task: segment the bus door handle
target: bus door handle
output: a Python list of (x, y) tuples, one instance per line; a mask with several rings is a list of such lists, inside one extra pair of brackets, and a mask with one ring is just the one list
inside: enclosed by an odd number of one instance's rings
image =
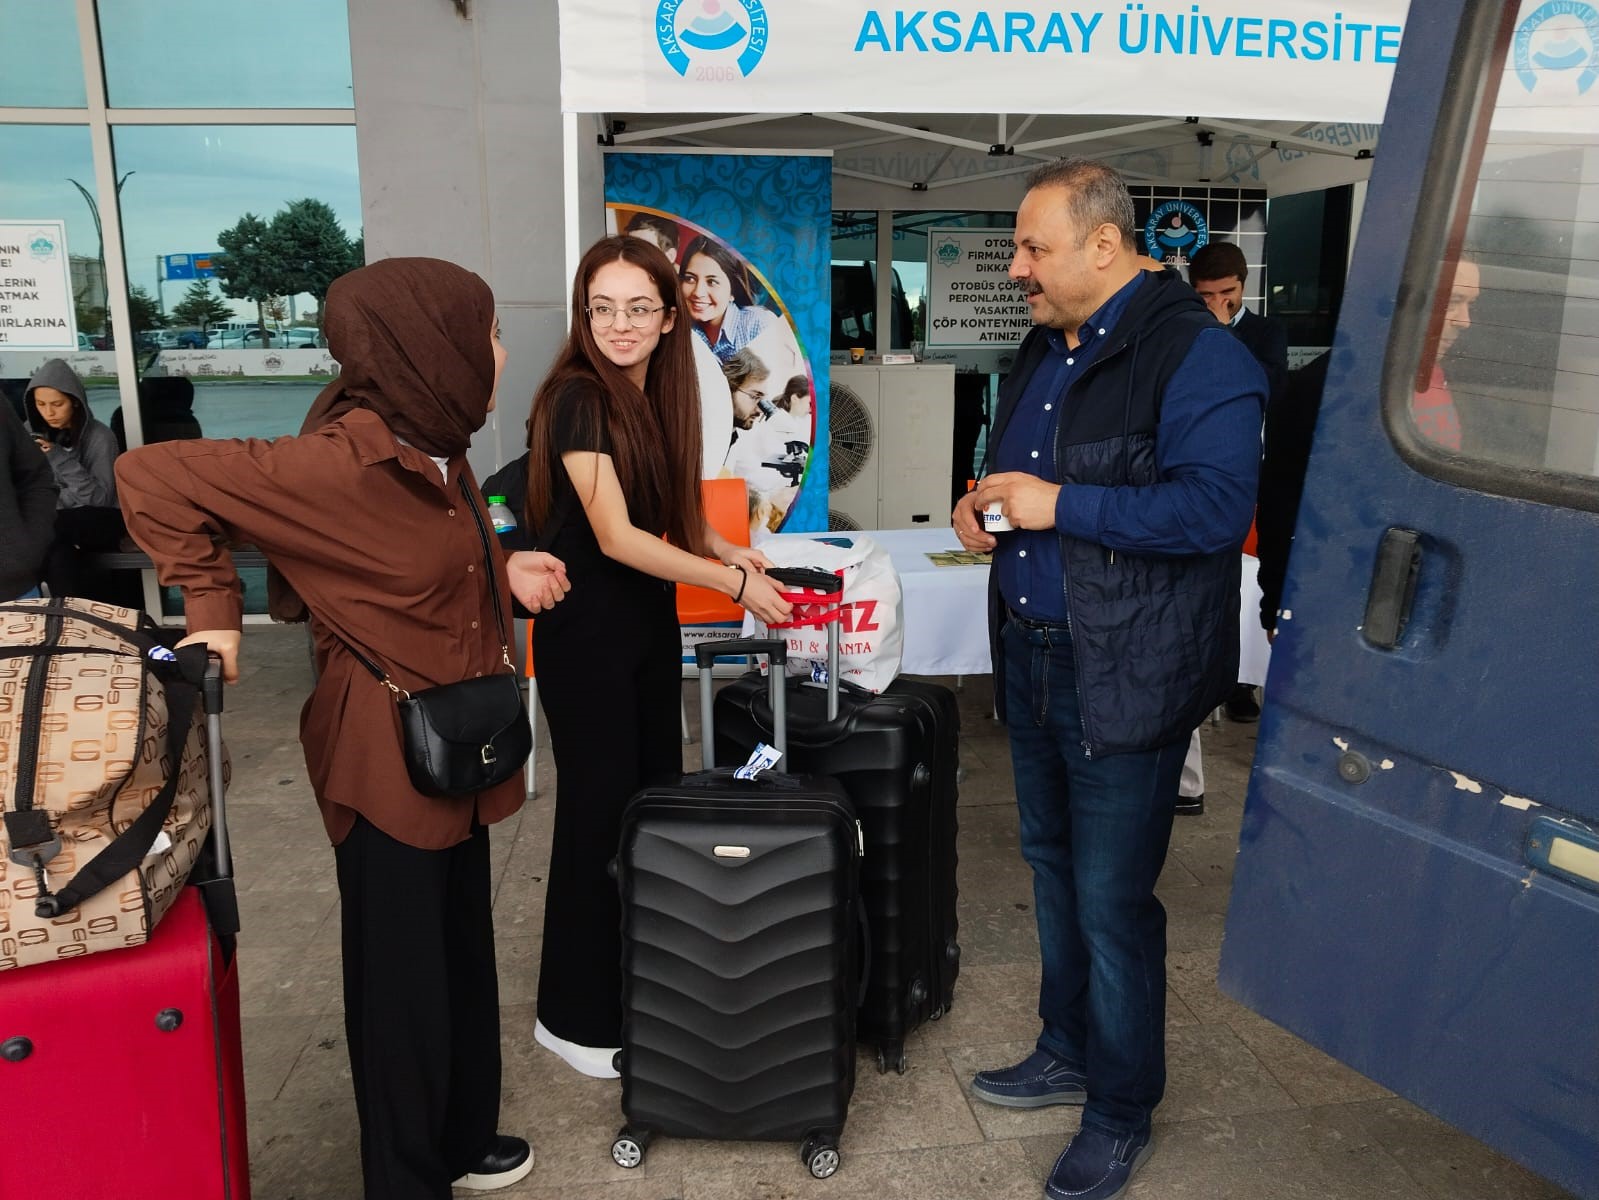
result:
[(1385, 531), (1378, 548), (1362, 628), (1363, 638), (1374, 647), (1392, 650), (1398, 645), (1409, 619), (1415, 595), (1421, 562), (1420, 534), (1414, 530), (1392, 527)]

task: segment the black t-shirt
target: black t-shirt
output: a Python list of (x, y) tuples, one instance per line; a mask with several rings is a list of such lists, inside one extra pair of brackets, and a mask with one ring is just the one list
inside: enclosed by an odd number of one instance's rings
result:
[[(612, 455), (605, 397), (596, 382), (576, 379), (547, 401), (555, 405), (552, 422), (551, 460), (548, 465), (553, 487), (552, 508), (544, 529), (537, 532), (539, 546), (564, 561), (575, 592), (585, 583), (606, 578), (661, 587), (661, 582), (607, 557), (602, 551), (561, 456), (580, 450)], [(653, 507), (639, 504), (631, 494), (628, 498), (630, 520), (639, 528), (650, 530)]]

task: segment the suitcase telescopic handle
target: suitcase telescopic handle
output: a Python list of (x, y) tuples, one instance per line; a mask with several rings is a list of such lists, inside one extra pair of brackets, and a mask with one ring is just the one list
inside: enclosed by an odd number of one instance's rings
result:
[(221, 657), (211, 652), (208, 657), (202, 684), (202, 692), (206, 729), (208, 769), (208, 783), (212, 808), (212, 836), (215, 852), (218, 877), (232, 879), (231, 848), (227, 829), (221, 717), (224, 707), (224, 686)]
[(843, 578), (837, 574), (817, 568), (793, 567), (770, 567), (765, 572), (766, 576), (790, 587), (800, 587), (826, 594), (840, 593), (843, 588)]
[[(717, 656), (764, 655), (768, 661), (769, 694), (772, 707), (775, 748), (781, 753), (786, 751), (787, 730), (784, 679), (786, 673), (787, 645), (783, 639), (740, 639), (702, 643), (694, 647), (700, 680), (702, 765), (705, 770), (714, 769), (713, 667)], [(775, 769), (781, 772), (788, 770), (785, 759), (780, 758)]]

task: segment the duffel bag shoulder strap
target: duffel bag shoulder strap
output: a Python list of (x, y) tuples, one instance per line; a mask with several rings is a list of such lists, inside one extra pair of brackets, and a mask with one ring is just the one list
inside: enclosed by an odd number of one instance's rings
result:
[(140, 611), (136, 625), (124, 625), (60, 603), (20, 605), (16, 604), (0, 605), (0, 613), (42, 614), (48, 616), (57, 616), (82, 622), (124, 638), (146, 653), (163, 644), (157, 635), (160, 629), (147, 613)]
[(171, 768), (162, 788), (142, 814), (79, 871), (58, 893), (47, 892), (41, 864), (35, 868), (40, 877), (40, 896), (34, 914), (41, 919), (53, 918), (72, 909), (135, 869), (149, 853), (172, 808), (180, 778), (183, 752), (193, 727), (199, 700), (199, 681), (203, 679), (207, 661), (207, 647), (197, 644), (176, 650), (174, 663), (145, 658), (145, 668), (162, 684), (167, 706), (168, 723), (166, 749)]

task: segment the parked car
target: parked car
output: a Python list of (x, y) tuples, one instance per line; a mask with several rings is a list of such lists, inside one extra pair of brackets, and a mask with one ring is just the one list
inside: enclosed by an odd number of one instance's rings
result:
[[(247, 329), (225, 329), (212, 334), (207, 344), (209, 349), (259, 349), (266, 348), (263, 331), (258, 325)], [(292, 327), (270, 332), (272, 349), (284, 349), (316, 348), (318, 344), (316, 328)]]
[(77, 347), (79, 351), (91, 351), (95, 349), (94, 345), (88, 335), (81, 332), (77, 334)]

